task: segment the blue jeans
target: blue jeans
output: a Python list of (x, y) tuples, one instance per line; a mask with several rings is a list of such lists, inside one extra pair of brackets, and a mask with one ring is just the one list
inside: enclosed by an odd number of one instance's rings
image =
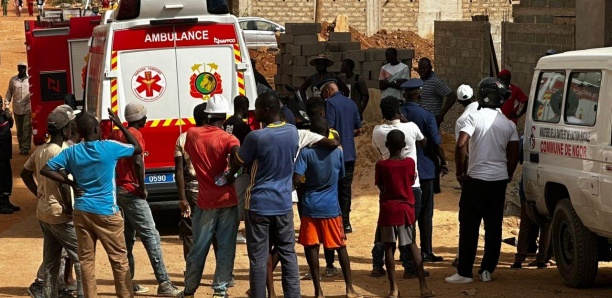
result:
[(155, 277), (159, 284), (170, 280), (168, 276), (161, 249), (161, 239), (159, 233), (156, 228), (150, 208), (146, 200), (133, 195), (121, 188), (117, 188), (117, 204), (121, 207), (124, 219), (124, 233), (131, 276), (132, 280), (135, 275), (135, 263), (132, 251), (134, 246), (137, 232), (144, 246), (149, 258)]
[(194, 239), (194, 244), (187, 257), (187, 264), (185, 278), (185, 286), (184, 293), (189, 294), (194, 294), (200, 285), (204, 269), (207, 256), (214, 236), (217, 236), (218, 252), (216, 256), (216, 267), (212, 287), (215, 293), (225, 295), (227, 290), (227, 284), (232, 278), (236, 247), (236, 240), (238, 225), (239, 223), (237, 206), (232, 207), (216, 209), (204, 210), (198, 207), (193, 210), (192, 228)]
[[(375, 242), (372, 252), (373, 265), (373, 269), (382, 269), (384, 265), (384, 258), (385, 250), (383, 242)], [(411, 258), (406, 254), (410, 254), (410, 253), (406, 246), (399, 246), (400, 256), (404, 269), (413, 268)], [(417, 215), (419, 214), (421, 202), (422, 192), (419, 187), (414, 187), (412, 188), (415, 200), (415, 206), (414, 204), (415, 214), (415, 219), (417, 219)]]

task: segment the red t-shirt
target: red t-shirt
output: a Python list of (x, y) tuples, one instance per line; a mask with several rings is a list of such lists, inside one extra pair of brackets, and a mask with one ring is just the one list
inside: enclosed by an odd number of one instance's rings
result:
[(415, 167), (415, 161), (411, 158), (406, 158), (401, 160), (396, 160), (388, 159), (377, 162), (375, 166), (375, 181), (380, 190), (380, 208), (379, 213), (378, 226), (388, 226), (411, 225), (415, 223), (415, 212), (414, 208), (415, 200), (412, 187), (416, 178)]
[(231, 152), (231, 148), (235, 146), (240, 146), (239, 140), (234, 136), (217, 127), (207, 125), (200, 127), (192, 127), (187, 132), (185, 146), (185, 150), (189, 155), (197, 177), (199, 190), (197, 204), (202, 209), (215, 209), (231, 207), (238, 205), (237, 197), (234, 185), (217, 186), (215, 183), (215, 177), (225, 172), (228, 166), (228, 156)]
[[(128, 158), (123, 158), (118, 161), (116, 167), (116, 185), (123, 188), (132, 194), (139, 197), (144, 198), (144, 194), (137, 190), (138, 186), (138, 182), (136, 172), (134, 166), (134, 161), (132, 157)], [(144, 152), (145, 148), (145, 142), (140, 131), (132, 127), (127, 127), (128, 131), (137, 139)], [(127, 143), (126, 138), (120, 130), (114, 130), (109, 137), (109, 139), (124, 143)]]
[(501, 108), (502, 113), (510, 120), (516, 124), (517, 122), (516, 118), (510, 116), (512, 112), (517, 113), (521, 111), (519, 109), (520, 103), (526, 104), (528, 98), (526, 94), (522, 91), (520, 87), (516, 86), (517, 85), (510, 84), (511, 97), (505, 102)]

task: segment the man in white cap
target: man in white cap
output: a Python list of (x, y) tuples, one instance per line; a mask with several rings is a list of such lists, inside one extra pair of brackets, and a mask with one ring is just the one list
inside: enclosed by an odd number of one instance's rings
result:
[(29, 81), (29, 77), (27, 73), (27, 66), (25, 62), (18, 62), (18, 74), (10, 79), (8, 88), (4, 100), (4, 107), (9, 108), (10, 103), (13, 102), (13, 111), (15, 122), (17, 129), (17, 137), (19, 145), (20, 155), (28, 155), (30, 150), (32, 130), (31, 111)]
[(66, 103), (55, 108), (53, 111), (60, 111), (64, 112), (69, 116), (72, 134), (67, 142), (69, 146), (73, 145), (80, 142), (80, 138), (78, 132), (75, 119), (76, 119), (76, 115), (80, 113), (80, 110), (74, 110), (68, 105)]
[(457, 90), (457, 96), (459, 102), (465, 109), (461, 116), (456, 120), (455, 131), (455, 139), (458, 140), (461, 129), (465, 126), (465, 122), (468, 116), (474, 112), (478, 110), (478, 102), (473, 95), (473, 89), (468, 85), (464, 84), (459, 86)]
[(194, 239), (194, 245), (187, 257), (187, 263), (185, 277), (185, 288), (179, 297), (193, 297), (200, 284), (207, 256), (214, 236), (217, 240), (218, 250), (216, 257), (216, 268), (212, 286), (214, 292), (213, 297), (227, 297), (227, 287), (232, 278), (236, 247), (236, 239), (239, 220), (238, 215), (238, 201), (234, 185), (225, 182), (229, 154), (233, 160), (240, 147), (240, 142), (235, 136), (223, 130), (223, 124), (229, 111), (229, 104), (222, 94), (218, 94), (209, 99), (205, 110), (206, 118), (204, 126), (190, 128), (187, 132), (184, 150), (191, 157), (191, 161), (196, 174), (199, 190), (206, 190), (198, 193), (197, 204), (193, 211), (192, 228)]
[[(134, 246), (136, 233), (137, 232), (148, 254), (156, 278), (159, 284), (157, 295), (170, 295), (175, 296), (180, 292), (171, 282), (166, 269), (161, 249), (161, 238), (156, 228), (150, 208), (146, 200), (147, 196), (144, 180), (145, 167), (143, 154), (139, 154), (132, 157), (120, 159), (116, 165), (117, 204), (122, 208), (125, 223), (124, 230), (129, 265), (132, 279), (134, 278), (135, 268), (134, 257), (132, 251)], [(140, 130), (146, 123), (147, 110), (141, 103), (128, 103), (125, 108), (124, 116), (128, 124), (127, 130), (137, 139), (144, 152), (145, 143)], [(123, 143), (127, 143), (124, 134), (119, 130), (114, 130), (109, 139)], [(149, 289), (133, 282), (133, 289), (135, 293), (146, 293)]]

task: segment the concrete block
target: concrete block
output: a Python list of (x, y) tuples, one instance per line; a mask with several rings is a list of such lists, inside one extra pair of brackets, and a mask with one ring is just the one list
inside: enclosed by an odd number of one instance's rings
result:
[(293, 76), (296, 76), (307, 77), (312, 74), (316, 71), (310, 66), (294, 66), (293, 69)]
[(327, 45), (327, 51), (330, 52), (339, 52), (340, 50), (340, 43), (338, 42), (328, 42)]
[[(548, 1), (546, 0), (530, 0), (529, 2), (529, 6), (532, 7), (541, 7), (539, 8), (547, 7)], [(557, 1), (562, 2), (558, 0), (553, 0), (553, 2)]]
[(279, 43), (282, 44), (292, 44), (294, 41), (294, 35), (285, 33), (284, 34), (280, 34)]
[(369, 71), (369, 78), (370, 80), (374, 80), (378, 81), (380, 76), (380, 69), (377, 71)]
[(469, 52), (469, 50), (462, 50), (461, 52), (461, 56), (465, 58), (469, 58), (470, 57)]
[(302, 45), (300, 46), (307, 45), (316, 45), (318, 42), (318, 38), (316, 34), (312, 35), (294, 35), (294, 42), (293, 40), (294, 45)]
[(289, 52), (289, 53), (294, 56), (298, 56), (302, 55), (302, 46), (298, 45), (288, 45), (288, 49), (291, 49), (287, 51)]
[(298, 66), (307, 66), (308, 64), (305, 56), (293, 56), (293, 65)]
[(405, 59), (413, 59), (415, 56), (415, 51), (412, 49), (398, 49), (398, 58), (402, 60)]
[(331, 66), (327, 68), (328, 72), (335, 73), (340, 73), (341, 69), (341, 65), (340, 61), (334, 61), (335, 63)]
[(553, 23), (553, 16), (549, 15), (538, 15), (537, 17), (536, 15), (535, 22), (538, 24), (542, 24)]
[(291, 65), (293, 62), (293, 56), (290, 54), (282, 54), (282, 59), (281, 63), (285, 65)]
[(375, 61), (373, 62), (365, 62), (364, 61), (362, 70), (365, 71), (380, 71), (381, 67), (385, 64), (384, 63), (379, 61)]
[(365, 61), (368, 62), (375, 61), (375, 55), (376, 49), (368, 49), (364, 52), (365, 56)]
[(282, 64), (280, 67), (280, 73), (286, 75), (292, 75), (294, 70), (292, 65)]
[(282, 54), (279, 54), (275, 55), (275, 63), (278, 64), (282, 64)]
[(319, 23), (286, 23), (285, 28), (287, 33), (292, 34), (296, 36), (301, 35), (315, 35), (321, 32), (321, 24)]
[(342, 63), (344, 55), (343, 54), (345, 53), (335, 52), (331, 52), (333, 53), (328, 53), (329, 58), (334, 62), (334, 66), (336, 64), (340, 65)]
[[(374, 54), (373, 61), (386, 61), (386, 59), (385, 55), (386, 49), (375, 49)], [(398, 52), (398, 56), (399, 58), (399, 54)]]
[(365, 61), (365, 52), (363, 51), (350, 51), (344, 53), (344, 59), (350, 59), (354, 61), (356, 63)]
[(301, 51), (302, 55), (305, 56), (316, 56), (325, 52), (326, 50), (326, 43), (322, 42), (318, 42), (318, 43), (311, 45), (303, 45)]
[(350, 42), (352, 41), (351, 34), (350, 32), (330, 32), (329, 39), (329, 41), (334, 42)]
[(342, 42), (344, 43), (340, 43), (339, 51), (342, 52), (352, 51), (361, 49), (361, 44), (358, 42)]

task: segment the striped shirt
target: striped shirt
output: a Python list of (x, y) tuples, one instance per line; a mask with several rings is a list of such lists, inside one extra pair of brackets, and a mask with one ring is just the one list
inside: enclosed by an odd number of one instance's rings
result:
[(439, 115), (442, 110), (444, 98), (452, 93), (452, 91), (448, 85), (443, 81), (434, 73), (432, 73), (429, 78), (423, 80), (424, 83), (421, 92), (421, 107), (429, 111), (435, 115)]

